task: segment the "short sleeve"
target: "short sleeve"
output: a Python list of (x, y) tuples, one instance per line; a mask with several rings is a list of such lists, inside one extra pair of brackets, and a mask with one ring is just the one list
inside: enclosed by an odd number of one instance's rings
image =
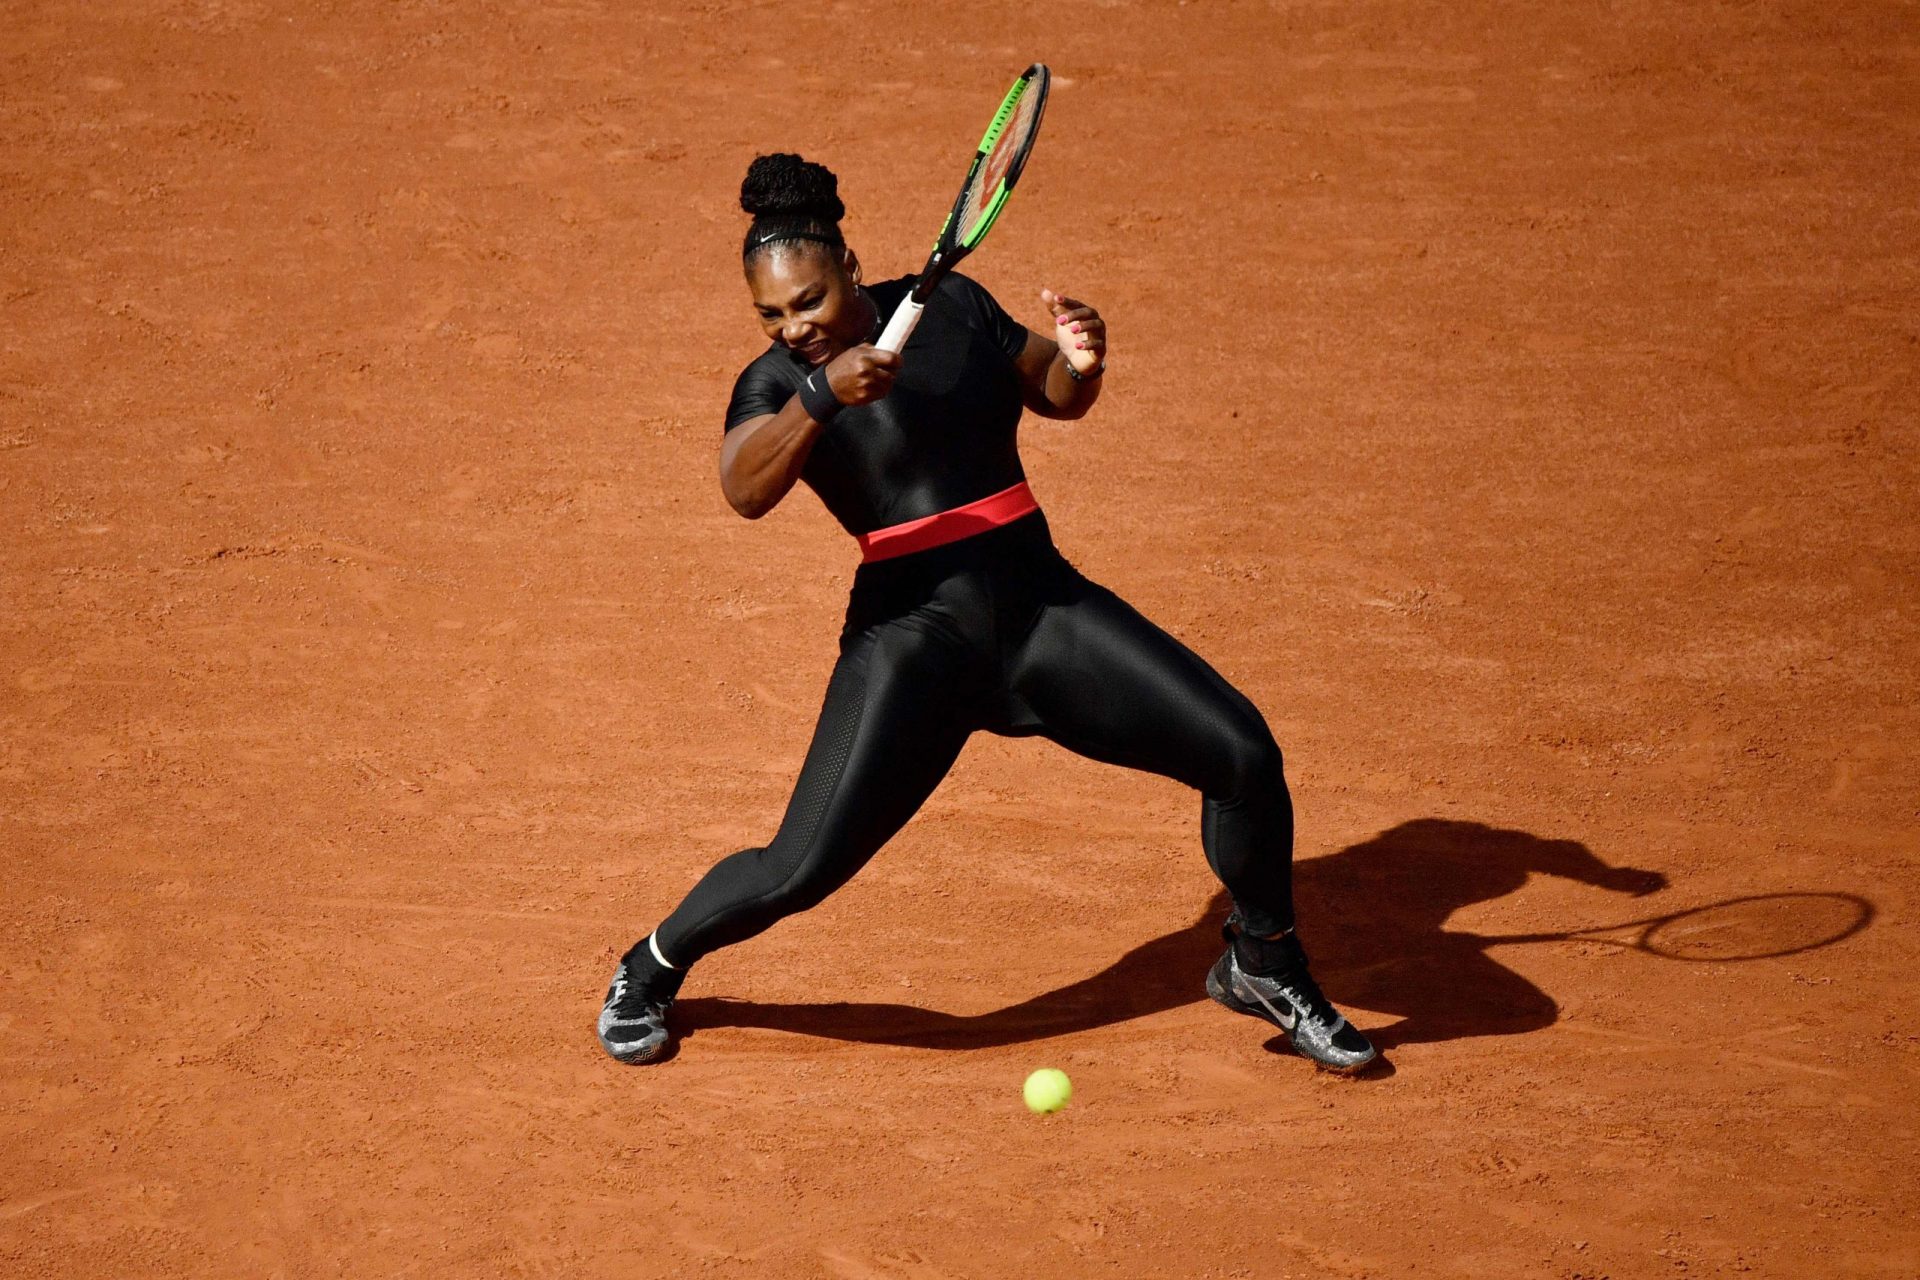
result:
[(966, 307), (976, 327), (987, 336), (992, 345), (1010, 359), (1016, 359), (1025, 348), (1028, 338), (1028, 330), (1009, 315), (984, 287), (969, 278), (951, 273), (942, 284)]
[(729, 431), (748, 420), (778, 412), (793, 396), (795, 390), (770, 367), (764, 357), (748, 365), (737, 378), (726, 413), (725, 430)]

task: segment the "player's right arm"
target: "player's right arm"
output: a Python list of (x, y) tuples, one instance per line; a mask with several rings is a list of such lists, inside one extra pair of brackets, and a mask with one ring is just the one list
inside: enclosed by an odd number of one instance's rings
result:
[(779, 412), (748, 419), (725, 434), (720, 454), (720, 481), (729, 506), (746, 519), (757, 519), (779, 503), (796, 482), (823, 427), (808, 416), (796, 394)]
[[(757, 519), (778, 505), (802, 475), (807, 459), (825, 427), (810, 416), (796, 393), (776, 412), (745, 419), (726, 432), (720, 454), (720, 479), (724, 495), (734, 510), (747, 519)], [(826, 365), (827, 381), (837, 399), (845, 406), (865, 404), (885, 397), (900, 366), (900, 355), (863, 344), (841, 354)]]

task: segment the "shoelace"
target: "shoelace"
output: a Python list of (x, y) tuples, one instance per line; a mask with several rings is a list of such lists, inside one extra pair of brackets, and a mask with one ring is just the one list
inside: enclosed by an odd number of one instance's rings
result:
[(643, 985), (623, 977), (621, 989), (612, 1006), (615, 1017), (623, 1020), (642, 1017), (663, 1009), (668, 1002), (654, 997)]
[(1341, 1017), (1309, 974), (1302, 970), (1282, 975), (1274, 975), (1269, 979), (1279, 984), (1286, 997), (1299, 1008), (1308, 1019), (1330, 1027)]

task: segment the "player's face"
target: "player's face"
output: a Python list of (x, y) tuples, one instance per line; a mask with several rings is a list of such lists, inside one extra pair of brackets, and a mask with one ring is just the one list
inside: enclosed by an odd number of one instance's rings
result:
[(817, 367), (868, 338), (873, 320), (867, 304), (858, 292), (859, 264), (851, 252), (816, 252), (811, 244), (790, 248), (781, 246), (751, 262), (746, 275), (760, 325), (772, 340), (786, 346)]

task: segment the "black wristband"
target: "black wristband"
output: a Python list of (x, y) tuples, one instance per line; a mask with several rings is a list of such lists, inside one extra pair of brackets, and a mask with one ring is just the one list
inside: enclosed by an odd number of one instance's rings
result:
[(1105, 363), (1103, 359), (1096, 366), (1093, 371), (1084, 375), (1078, 372), (1069, 361), (1067, 367), (1070, 378), (1077, 383), (1091, 382), (1101, 377), (1105, 369)]
[(823, 425), (829, 423), (845, 406), (832, 391), (824, 367), (813, 370), (808, 374), (798, 394), (803, 407), (810, 418)]

